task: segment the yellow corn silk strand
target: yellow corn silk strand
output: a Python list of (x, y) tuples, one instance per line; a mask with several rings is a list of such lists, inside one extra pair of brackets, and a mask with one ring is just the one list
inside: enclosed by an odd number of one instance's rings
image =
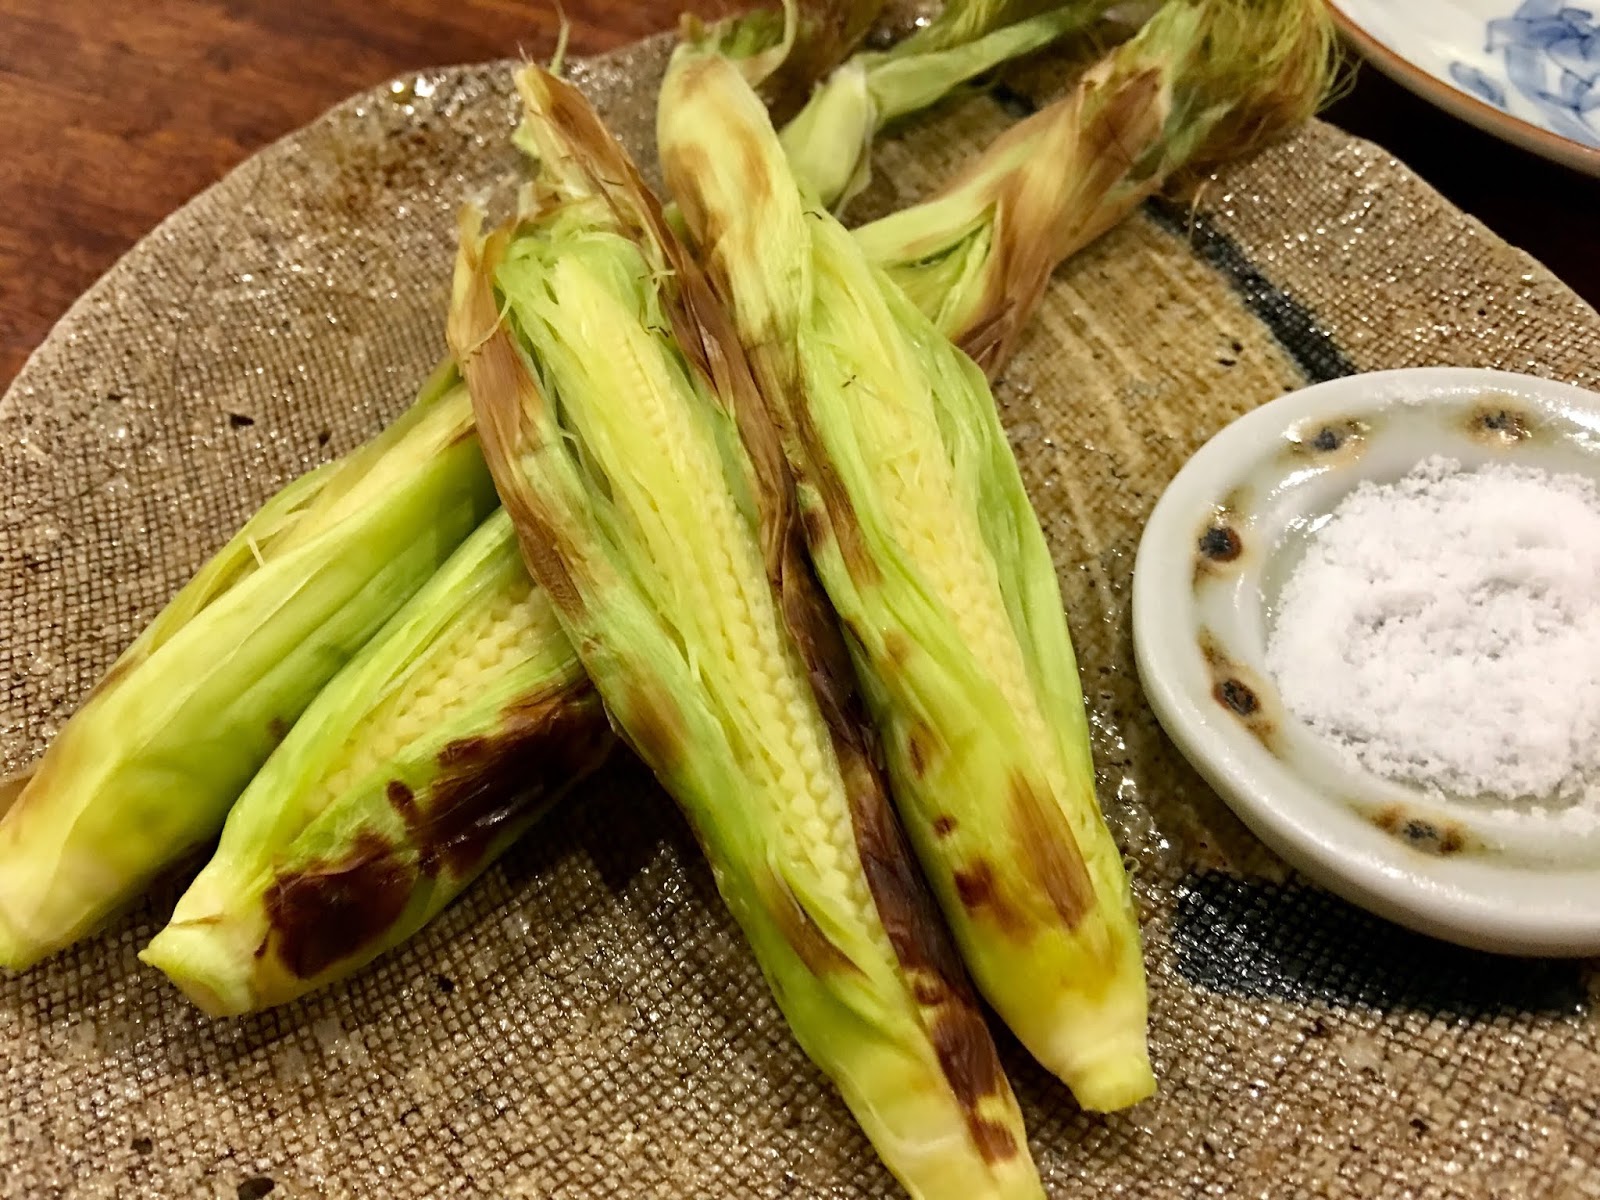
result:
[(424, 583), (494, 506), (494, 489), (474, 436), (470, 397), (451, 366), (431, 379), (412, 408), (379, 437), (341, 460), (296, 481), (265, 506), (173, 600), (100, 682), (28, 776), (12, 785), (15, 796), (0, 823), (0, 965), (22, 968), (87, 933), (165, 870), (215, 837), (233, 801), (321, 688)]
[(1168, 0), (1134, 38), (1103, 57), (1059, 100), (1004, 133), (931, 198), (855, 230), (858, 242), (930, 318), (993, 377), (1012, 352), (1055, 267), (1126, 217), (1146, 199), (1179, 181), (1201, 177), (1225, 161), (1245, 156), (1300, 126), (1326, 101), (1338, 75), (1334, 27), (1326, 0)]
[(1146, 1047), (1146, 994), (1137, 923), (1121, 858), (1098, 809), (1085, 713), (1053, 565), (981, 373), (866, 259), (849, 234), (820, 207), (803, 202), (762, 106), (724, 59), (687, 45), (677, 51), (663, 88), (658, 133), (666, 176), (728, 302), (784, 434), (812, 556), (846, 628), (888, 758), (902, 815), (979, 987), (1028, 1048), (1092, 1109), (1117, 1109), (1148, 1096), (1155, 1086)]
[(578, 92), (535, 68), (517, 77), (542, 167), (539, 209), (487, 238), (464, 226), (449, 336), (472, 391), (486, 453), (534, 576), (546, 591), (615, 723), (684, 809), (799, 1043), (835, 1083), (883, 1158), (912, 1194), (929, 1200), (1043, 1196), (1014, 1098), (963, 972), (920, 881), (874, 765), (839, 634), (804, 559), (782, 456), (726, 317), (630, 163)]
[(322, 692), (234, 805), (216, 853), (180, 900), (170, 923), (141, 954), (212, 1015), (235, 1015), (292, 1000), (355, 969), (410, 936), (460, 892), (554, 801), (602, 760), (613, 740), (600, 703), (546, 599), (521, 562), (510, 519), (502, 510), (489, 518)]

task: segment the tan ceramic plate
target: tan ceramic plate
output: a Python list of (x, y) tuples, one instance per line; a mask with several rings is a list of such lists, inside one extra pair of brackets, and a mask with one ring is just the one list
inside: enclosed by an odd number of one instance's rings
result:
[[(1128, 616), (1134, 548), (1157, 497), (1190, 454), (1232, 419), (1311, 381), (1358, 370), (1441, 363), (1504, 367), (1592, 385), (1600, 358), (1600, 318), (1546, 272), (1466, 218), (1378, 149), (1320, 124), (1204, 189), (1197, 207), (1141, 213), (1058, 273), (997, 396), (1056, 560), (1091, 708), (1100, 797), (1131, 866), (1145, 938), (1159, 1097), (1115, 1119), (1089, 1117), (1012, 1047), (1004, 1051), (1049, 1195), (1185, 1200), (1196, 1195), (1459, 1198), (1582, 1193), (1600, 1156), (1600, 1039), (1581, 965), (1506, 963), (1402, 931), (1311, 885), (1249, 832), (1160, 732), (1135, 678)], [(23, 976), (0, 978), (0, 1195), (26, 1197), (366, 1198), (880, 1200), (897, 1194), (838, 1101), (794, 1046), (671, 803), (622, 761), (564, 804), (410, 944), (299, 1005), (233, 1022), (208, 1021), (134, 957), (169, 912), (175, 892), (157, 892), (95, 938)], [(254, 158), (167, 221), (78, 302), (0, 402), (0, 767), (19, 768), (187, 574), (286, 478), (359, 443), (399, 410), (439, 355), (457, 206), (515, 166), (507, 63), (414, 74), (359, 96)], [(1060, 72), (1034, 67), (901, 129), (883, 145), (861, 218), (922, 194), (1055, 86)], [(574, 68), (624, 140), (648, 160), (660, 42)]]

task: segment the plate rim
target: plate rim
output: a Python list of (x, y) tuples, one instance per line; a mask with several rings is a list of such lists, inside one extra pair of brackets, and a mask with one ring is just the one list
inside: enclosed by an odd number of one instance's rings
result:
[(1436, 107), (1501, 140), (1580, 173), (1600, 177), (1600, 151), (1497, 108), (1456, 87), (1380, 41), (1345, 10), (1342, 0), (1328, 0), (1329, 9), (1343, 37), (1354, 46), (1360, 56), (1389, 78)]

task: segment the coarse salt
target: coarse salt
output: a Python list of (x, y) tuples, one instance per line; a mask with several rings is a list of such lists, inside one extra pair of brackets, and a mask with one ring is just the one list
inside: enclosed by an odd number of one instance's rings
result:
[(1469, 471), (1455, 460), (1435, 456), (1394, 484), (1362, 483), (1338, 506), (1317, 531), (1282, 591), (1267, 647), (1267, 663), (1289, 711), (1367, 770), (1450, 798), (1497, 802), (1493, 818), (1554, 820), (1577, 834), (1600, 828), (1600, 491), (1590, 479), (1500, 463)]

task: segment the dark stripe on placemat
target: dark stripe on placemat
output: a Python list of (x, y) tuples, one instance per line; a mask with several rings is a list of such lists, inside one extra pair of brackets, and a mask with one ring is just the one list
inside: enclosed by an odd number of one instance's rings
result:
[(1029, 96), (1002, 80), (996, 80), (990, 85), (989, 94), (998, 106), (1009, 115), (1017, 119), (1024, 119), (1035, 114), (1039, 109), (1039, 105)]
[(1204, 214), (1159, 199), (1146, 204), (1146, 212), (1159, 226), (1185, 239), (1203, 260), (1227, 278), (1254, 315), (1268, 327), (1311, 384), (1357, 373), (1357, 368), (1316, 320), (1311, 311), (1273, 284), (1242, 250)]
[(1587, 1008), (1580, 964), (1572, 961), (1517, 959), (1461, 948), (1412, 932), (1361, 911), (1321, 889), (1303, 884), (1244, 880), (1218, 871), (1192, 875), (1179, 887), (1174, 936), (1179, 970), (1190, 982), (1210, 990), (1252, 997), (1408, 1010), (1473, 1019), (1505, 1014), (1571, 1014)]

